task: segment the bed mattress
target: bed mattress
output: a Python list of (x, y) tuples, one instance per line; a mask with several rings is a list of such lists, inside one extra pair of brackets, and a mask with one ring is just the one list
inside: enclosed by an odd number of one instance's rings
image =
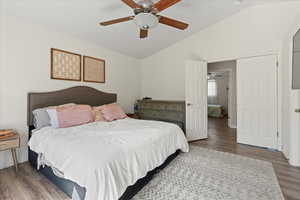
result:
[(143, 177), (150, 171), (159, 166), (172, 154), (178, 149), (184, 152), (188, 152), (188, 144), (182, 131), (177, 125), (163, 122), (138, 120), (127, 118), (111, 122), (97, 122), (75, 127), (60, 129), (55, 129), (50, 127), (46, 127), (34, 133), (29, 142), (30, 149), (39, 154), (39, 163), (47, 162), (47, 164), (59, 171), (63, 177), (76, 183), (80, 186), (86, 188), (85, 200), (116, 200), (120, 198), (128, 186), (132, 185), (139, 179)]

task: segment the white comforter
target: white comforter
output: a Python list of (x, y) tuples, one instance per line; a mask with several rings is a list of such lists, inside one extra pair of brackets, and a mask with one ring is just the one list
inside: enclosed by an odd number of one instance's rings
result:
[(29, 142), (29, 145), (32, 150), (40, 154), (54, 167), (63, 173), (65, 178), (75, 182), (87, 190), (85, 200), (118, 200), (125, 191), (128, 186), (132, 185), (139, 179), (145, 176), (147, 172), (162, 164), (169, 155), (180, 149), (184, 152), (188, 152), (188, 144), (182, 131), (179, 127), (173, 124), (155, 121), (147, 121), (128, 118), (111, 122), (97, 122), (75, 127), (56, 129), (49, 127), (44, 128), (34, 133)]

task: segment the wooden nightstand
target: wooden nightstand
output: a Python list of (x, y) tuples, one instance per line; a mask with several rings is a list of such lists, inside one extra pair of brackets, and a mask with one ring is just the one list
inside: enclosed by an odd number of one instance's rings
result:
[(10, 150), (12, 154), (12, 156), (14, 163), (16, 171), (18, 171), (18, 164), (16, 152), (16, 149), (20, 147), (20, 139), (19, 134), (18, 134), (14, 132), (13, 133), (11, 136), (4, 138), (0, 139), (0, 151)]

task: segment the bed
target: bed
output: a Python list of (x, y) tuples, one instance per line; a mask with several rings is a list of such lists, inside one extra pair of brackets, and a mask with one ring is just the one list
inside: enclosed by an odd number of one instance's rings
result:
[[(105, 93), (89, 87), (80, 86), (58, 91), (41, 93), (28, 93), (28, 108), (29, 144), (29, 160), (32, 166), (37, 169), (69, 196), (73, 199), (80, 200), (94, 200), (98, 199), (109, 200), (125, 200), (130, 199), (145, 185), (151, 180), (153, 176), (157, 173), (177, 156), (181, 151), (188, 152), (188, 145), (180, 128), (176, 125), (167, 123), (132, 119), (125, 119), (107, 123), (103, 122), (96, 122), (76, 127), (61, 129), (55, 129), (47, 127), (33, 133), (34, 128), (32, 111), (37, 108), (41, 108), (53, 105), (59, 105), (67, 103), (86, 104), (93, 106), (97, 106), (116, 102), (117, 98), (116, 94)], [(47, 162), (43, 162), (41, 166), (41, 157), (46, 157)]]
[(224, 116), (224, 109), (222, 105), (208, 104), (208, 117), (219, 118), (225, 117)]

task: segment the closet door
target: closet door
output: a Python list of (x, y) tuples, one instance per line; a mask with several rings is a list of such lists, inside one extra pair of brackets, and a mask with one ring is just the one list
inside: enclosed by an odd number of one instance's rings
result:
[(253, 58), (241, 59), (237, 61), (237, 142), (252, 145), (277, 149), (277, 56), (273, 55), (268, 56), (254, 57)]
[(207, 83), (207, 63), (202, 61), (186, 61), (186, 85), (185, 89), (186, 97), (186, 130), (187, 140), (192, 141), (207, 138)]

